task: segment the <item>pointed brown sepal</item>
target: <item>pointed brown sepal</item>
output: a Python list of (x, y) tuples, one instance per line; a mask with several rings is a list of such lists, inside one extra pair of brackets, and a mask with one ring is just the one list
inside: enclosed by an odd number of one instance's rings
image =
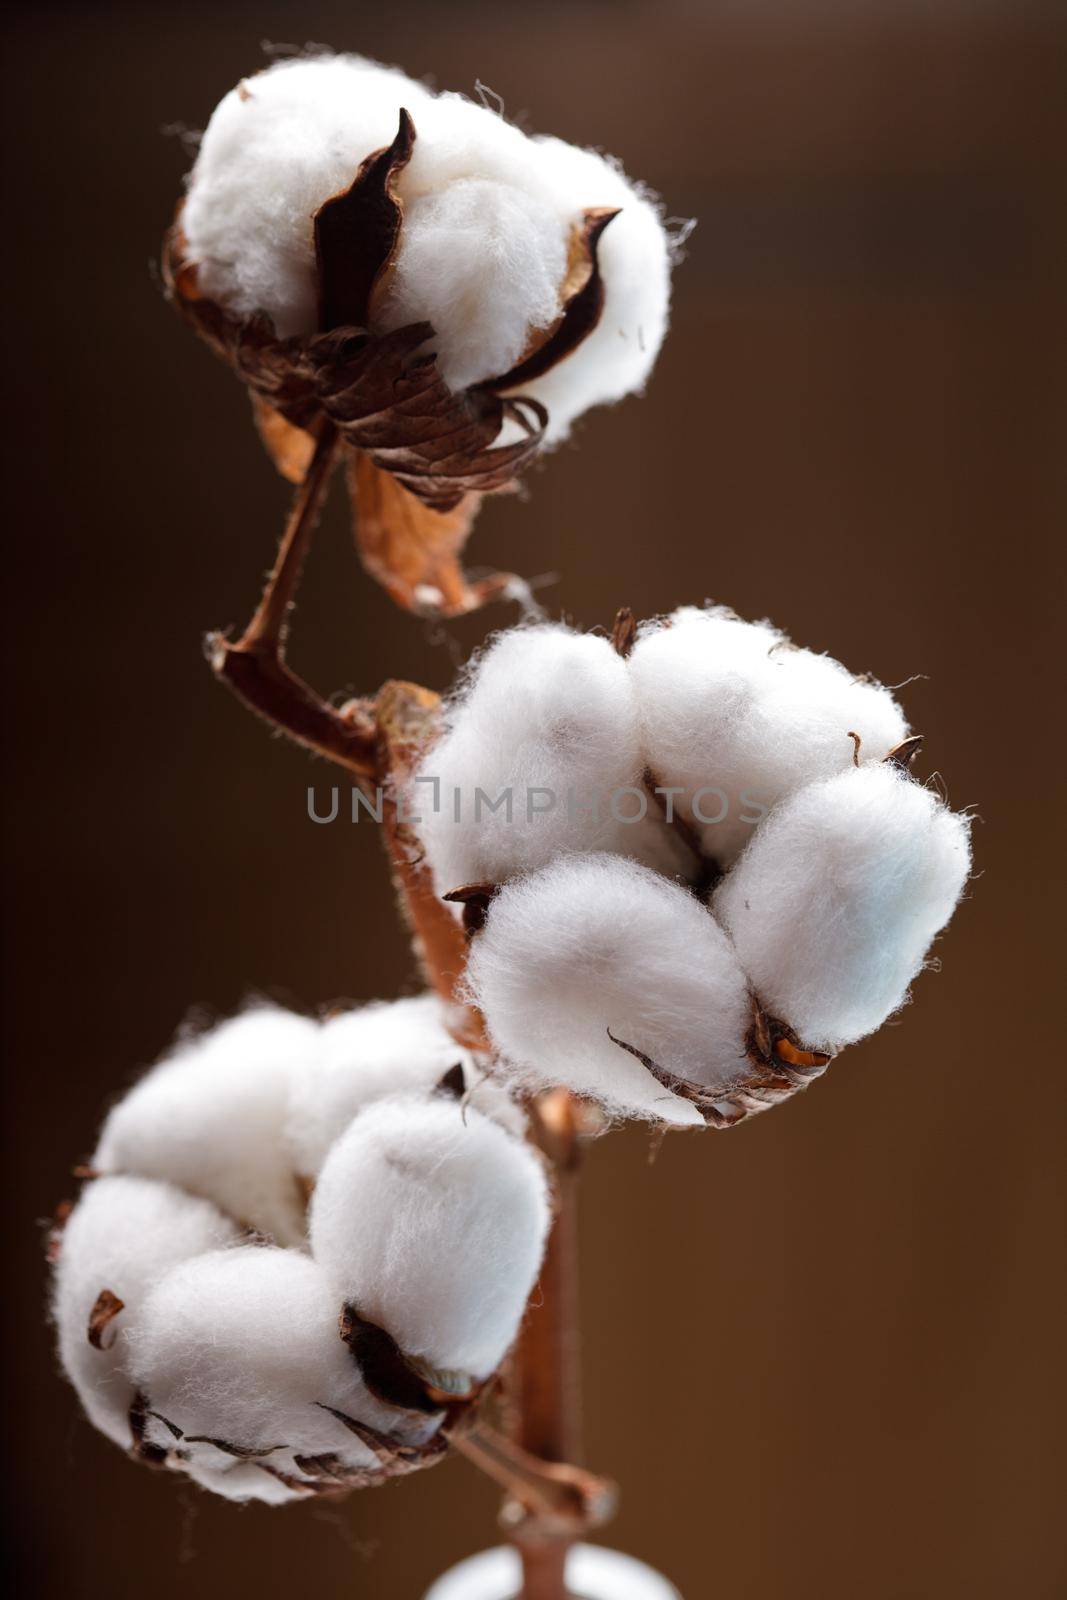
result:
[(446, 510), (430, 505), (362, 450), (353, 450), (347, 457), (347, 477), (353, 512), (353, 536), (363, 566), (402, 607), (417, 614), (449, 618), (464, 615), (503, 595), (514, 579), (511, 574), (497, 574), (472, 582), (464, 574), (461, 557), (482, 497), (472, 489), (462, 493)]
[(561, 292), (562, 312), (554, 325), (540, 343), (509, 371), (487, 382), (483, 387), (498, 392), (518, 388), (541, 377), (574, 351), (596, 327), (603, 311), (604, 289), (598, 258), (599, 241), (605, 229), (619, 213), (618, 208), (593, 208), (585, 211), (572, 236), (567, 273)]
[(923, 735), (919, 734), (910, 737), (888, 752), (884, 759), (885, 764), (892, 764), (905, 773), (910, 772), (911, 764), (922, 748), (923, 740)]
[(223, 1453), (245, 1461), (257, 1461), (287, 1447), (281, 1444), (263, 1448), (239, 1445), (221, 1438), (205, 1435), (203, 1436), (185, 1436), (185, 1444), (204, 1443), (209, 1444)]
[(354, 1305), (346, 1303), (339, 1316), (339, 1334), (354, 1358), (371, 1393), (381, 1401), (407, 1411), (435, 1414), (441, 1409), (440, 1404), (429, 1397), (424, 1380), (415, 1372), (394, 1340), (385, 1330), (361, 1317)]
[(263, 445), (280, 475), (294, 485), (301, 484), (307, 475), (315, 450), (315, 438), (312, 433), (291, 423), (255, 390), (250, 390), (254, 422)]
[(148, 1418), (150, 1414), (145, 1397), (141, 1391), (136, 1391), (129, 1409), (128, 1418), (131, 1436), (130, 1454), (142, 1464), (152, 1467), (161, 1467), (166, 1465), (169, 1453), (166, 1448), (148, 1440), (146, 1436)]
[(435, 1086), (434, 1093), (439, 1096), (461, 1102), (466, 1094), (466, 1085), (464, 1071), (462, 1062), (457, 1062), (444, 1073)]
[(314, 227), (317, 274), (319, 330), (323, 333), (339, 327), (367, 327), (373, 288), (394, 260), (404, 212), (395, 194), (396, 179), (410, 159), (415, 143), (415, 128), (409, 113), (401, 109), (397, 134), (390, 145), (366, 157), (349, 188), (323, 203), (315, 214)]
[(110, 1290), (106, 1288), (101, 1290), (90, 1312), (87, 1330), (88, 1341), (95, 1349), (103, 1351), (110, 1348), (114, 1342), (115, 1334), (105, 1344), (104, 1339), (106, 1331), (113, 1320), (124, 1308), (124, 1302)]
[(610, 639), (613, 648), (618, 655), (624, 659), (629, 657), (636, 643), (637, 631), (637, 623), (630, 607), (622, 607), (617, 612), (613, 623)]
[(774, 1046), (774, 1054), (782, 1061), (791, 1067), (803, 1069), (808, 1068), (822, 1068), (829, 1064), (832, 1059), (830, 1054), (806, 1050), (797, 1047), (786, 1037), (782, 1036), (777, 1039)]
[(448, 903), (457, 903), (463, 905), (463, 927), (468, 936), (472, 936), (484, 927), (492, 900), (498, 892), (498, 886), (494, 884), (473, 884), (458, 888), (445, 894), (441, 898)]

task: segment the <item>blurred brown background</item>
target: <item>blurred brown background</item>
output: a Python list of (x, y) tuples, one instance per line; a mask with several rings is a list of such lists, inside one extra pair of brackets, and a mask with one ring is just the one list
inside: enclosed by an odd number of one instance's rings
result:
[[(1048, 879), (1061, 825), (1056, 516), (1063, 513), (1058, 159), (1064, 146), (1063, 6), (928, 0), (426, 5), (222, 4), (24, 8), (10, 25), (3, 102), (10, 183), (5, 254), (21, 256), (3, 335), (14, 418), (9, 476), (8, 779), (9, 1266), (5, 1321), (17, 1380), (5, 1414), (23, 1595), (221, 1599), (250, 1592), (414, 1600), (443, 1565), (493, 1540), (494, 1494), (462, 1463), (353, 1499), (338, 1510), (237, 1511), (130, 1466), (81, 1420), (50, 1354), (36, 1223), (65, 1193), (109, 1097), (162, 1048), (192, 1002), (227, 1012), (254, 988), (303, 1004), (394, 994), (414, 981), (373, 829), (310, 824), (305, 788), (332, 775), (265, 734), (211, 680), (200, 658), (200, 631), (247, 618), (287, 501), (251, 430), (241, 389), (165, 308), (150, 270), (188, 158), (164, 124), (202, 126), (220, 93), (261, 61), (260, 40), (327, 40), (469, 91), (479, 77), (531, 126), (608, 148), (699, 225), (677, 278), (673, 330), (647, 398), (597, 415), (531, 479), (529, 499), (489, 505), (471, 559), (562, 578), (544, 599), (590, 626), (626, 602), (646, 614), (713, 595), (894, 684), (919, 672), (905, 700), (956, 805), (977, 804), (979, 881), (903, 1019), (848, 1055), (807, 1097), (730, 1135), (669, 1139), (653, 1167), (640, 1129), (601, 1142), (589, 1159), (583, 1218), (587, 1459), (625, 1487), (610, 1541), (663, 1567), (690, 1600), (830, 1600), (1063, 1595), (1062, 1078), (1058, 1015), (1060, 909)], [(397, 614), (357, 568), (337, 493), (314, 555), (298, 619), (294, 661), (319, 686), (370, 690), (387, 674), (441, 685), (503, 610), (439, 630)]]

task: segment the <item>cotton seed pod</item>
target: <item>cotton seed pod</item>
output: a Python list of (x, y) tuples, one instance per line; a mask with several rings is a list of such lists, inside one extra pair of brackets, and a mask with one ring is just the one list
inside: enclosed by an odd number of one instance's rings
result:
[(833, 1051), (875, 1030), (906, 1000), (909, 986), (922, 967), (929, 945), (954, 911), (970, 871), (969, 819), (952, 813), (930, 792), (889, 763), (857, 769), (806, 787), (779, 806), (764, 823), (716, 893), (714, 905), (762, 1002), (812, 1049)]
[(905, 718), (889, 691), (872, 681), (857, 679), (832, 658), (797, 648), (768, 623), (746, 623), (724, 609), (688, 607), (642, 629), (629, 661), (650, 769), (659, 785), (678, 787), (675, 806), (699, 834), (705, 853), (723, 868), (735, 860), (768, 810), (805, 784), (863, 764), (880, 762), (909, 734)]
[(52, 1305), (61, 1363), (92, 1423), (122, 1449), (131, 1447), (130, 1412), (136, 1388), (128, 1373), (129, 1330), (136, 1327), (152, 1287), (176, 1265), (193, 1256), (236, 1241), (241, 1230), (211, 1204), (166, 1184), (139, 1177), (122, 1176), (97, 1178), (86, 1187), (63, 1228), (55, 1264)]
[(310, 433), (328, 421), (350, 448), (359, 542), (368, 568), (407, 606), (456, 613), (501, 592), (503, 577), (468, 586), (457, 562), (479, 494), (508, 487), (542, 444), (560, 439), (580, 412), (642, 388), (666, 331), (671, 249), (654, 201), (603, 157), (553, 140), (528, 137), (497, 114), (454, 95), (434, 95), (401, 74), (358, 58), (321, 56), (280, 63), (238, 85), (216, 108), (203, 139), (179, 222), (168, 240), (164, 274), (174, 303), (252, 389), (264, 438), (283, 471), (298, 478), (311, 455)]
[[(694, 895), (637, 864), (610, 856), (570, 856), (506, 885), (492, 900), (485, 925), (472, 944), (467, 973), (471, 994), (484, 1013), (493, 1043), (522, 1082), (542, 1087), (560, 1084), (601, 1102), (609, 1111), (683, 1125), (702, 1124), (698, 1108), (665, 1085), (667, 1076), (697, 1087), (711, 1099), (728, 1093), (750, 1073), (745, 1041), (752, 1024), (752, 1006), (743, 971), (728, 939)], [(659, 1078), (641, 1061), (642, 1055), (655, 1063)]]
[(643, 790), (644, 760), (637, 709), (627, 665), (604, 638), (553, 625), (514, 629), (499, 635), (473, 667), (444, 714), (444, 732), (431, 747), (407, 795), (441, 895), (471, 884), (498, 884), (520, 872), (542, 866), (563, 850), (608, 851), (633, 855), (670, 872), (685, 863), (685, 853)]
[(542, 1164), (532, 1149), (477, 1112), (443, 1096), (429, 1101), (388, 1099), (363, 1112), (330, 1151), (314, 1191), (309, 1220), (311, 1247), (338, 1301), (350, 1308), (353, 1329), (364, 1335), (367, 1323), (396, 1346), (398, 1363), (436, 1391), (463, 1396), (494, 1371), (513, 1342), (541, 1261), (549, 1220), (548, 1192)]
[(101, 1172), (130, 1172), (167, 1181), (212, 1201), (229, 1215), (284, 1244), (299, 1243), (304, 1236), (304, 1201), (285, 1141), (291, 1084), (308, 1068), (318, 1046), (318, 1024), (279, 1008), (261, 1005), (197, 1037), (184, 1041), (117, 1104), (106, 1120), (92, 1165)]
[(286, 1141), (295, 1170), (308, 1180), (315, 1180), (331, 1147), (356, 1115), (381, 1099), (398, 1095), (429, 1097), (448, 1073), (458, 1074), (456, 1089), (468, 1103), (521, 1138), (527, 1121), (520, 1107), (469, 1051), (458, 1048), (445, 1027), (442, 1004), (434, 994), (427, 994), (394, 1002), (381, 1002), (328, 1017), (320, 1026), (315, 1054), (306, 1070), (293, 1074), (286, 1120)]
[(410, 1418), (375, 1400), (338, 1332), (338, 1303), (320, 1266), (298, 1250), (248, 1246), (196, 1256), (160, 1278), (129, 1337), (130, 1373), (150, 1415), (152, 1432), (174, 1452), (174, 1463), (206, 1487), (233, 1499), (280, 1500), (320, 1492), (327, 1469), (334, 1487), (357, 1486), (383, 1476), (378, 1456), (370, 1442), (379, 1434), (409, 1448), (427, 1443), (441, 1418)]

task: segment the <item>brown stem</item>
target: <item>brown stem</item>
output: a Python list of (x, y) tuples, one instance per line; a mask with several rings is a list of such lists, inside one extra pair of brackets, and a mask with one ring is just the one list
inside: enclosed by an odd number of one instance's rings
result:
[[(580, 1151), (576, 1101), (562, 1088), (542, 1097), (530, 1107), (532, 1137), (555, 1166), (557, 1211), (540, 1276), (540, 1301), (528, 1310), (515, 1359), (516, 1439), (521, 1450), (550, 1463), (573, 1462), (580, 1453), (580, 1383), (577, 1209)], [(520, 1503), (520, 1512), (506, 1510), (505, 1518), (524, 1567), (522, 1600), (565, 1600), (567, 1593), (564, 1576), (567, 1552), (583, 1527), (551, 1519)], [(597, 1520), (607, 1520), (613, 1501)]]
[(236, 648), (283, 654), (289, 612), (294, 600), (311, 537), (318, 520), (332, 473), (337, 463), (339, 444), (337, 433), (331, 424), (325, 424), (319, 433), (312, 458), (302, 482), (298, 485), (272, 570), (259, 605)]
[(253, 618), (236, 644), (218, 633), (208, 636), (208, 656), (216, 676), (230, 687), (247, 706), (304, 747), (339, 764), (365, 783), (374, 776), (375, 728), (373, 713), (356, 701), (340, 711), (331, 706), (287, 666), (284, 659), (288, 621), (308, 549), (337, 459), (339, 444), (336, 432), (329, 424), (320, 431), (309, 467), (295, 494), (274, 565)]

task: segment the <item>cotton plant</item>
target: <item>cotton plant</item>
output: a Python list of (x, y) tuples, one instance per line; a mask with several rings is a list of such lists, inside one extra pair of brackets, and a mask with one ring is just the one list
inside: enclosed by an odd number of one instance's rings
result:
[(376, 818), (425, 989), (412, 997), (309, 1017), (261, 1004), (178, 1044), (115, 1104), (49, 1239), (59, 1359), (93, 1425), (134, 1457), (229, 1499), (277, 1505), (336, 1496), (460, 1455), (505, 1486), (504, 1526), (521, 1556), (526, 1600), (565, 1600), (565, 1552), (611, 1513), (613, 1485), (574, 1465), (574, 1204), (581, 1151), (624, 1118), (695, 1131), (724, 1130), (812, 1085), (839, 1051), (869, 1035), (903, 1007), (969, 880), (969, 824), (911, 771), (921, 744), (891, 690), (718, 605), (690, 605), (640, 624), (623, 608), (608, 631), (527, 618), (478, 650), (447, 695), (397, 679), (345, 703), (320, 694), (287, 666), (284, 649), (299, 580), (332, 472), (344, 460), (363, 560), (404, 610), (452, 616), (519, 589), (506, 574), (471, 584), (460, 557), (480, 497), (507, 487), (590, 408), (642, 390), (666, 330), (672, 248), (656, 199), (605, 156), (517, 130), (495, 112), (360, 58), (311, 53), (245, 79), (215, 109), (164, 250), (164, 282), (172, 303), (246, 384), (267, 450), (296, 487), (274, 568), (240, 638), (209, 636), (212, 670), (253, 712), (350, 778), (354, 803)]

